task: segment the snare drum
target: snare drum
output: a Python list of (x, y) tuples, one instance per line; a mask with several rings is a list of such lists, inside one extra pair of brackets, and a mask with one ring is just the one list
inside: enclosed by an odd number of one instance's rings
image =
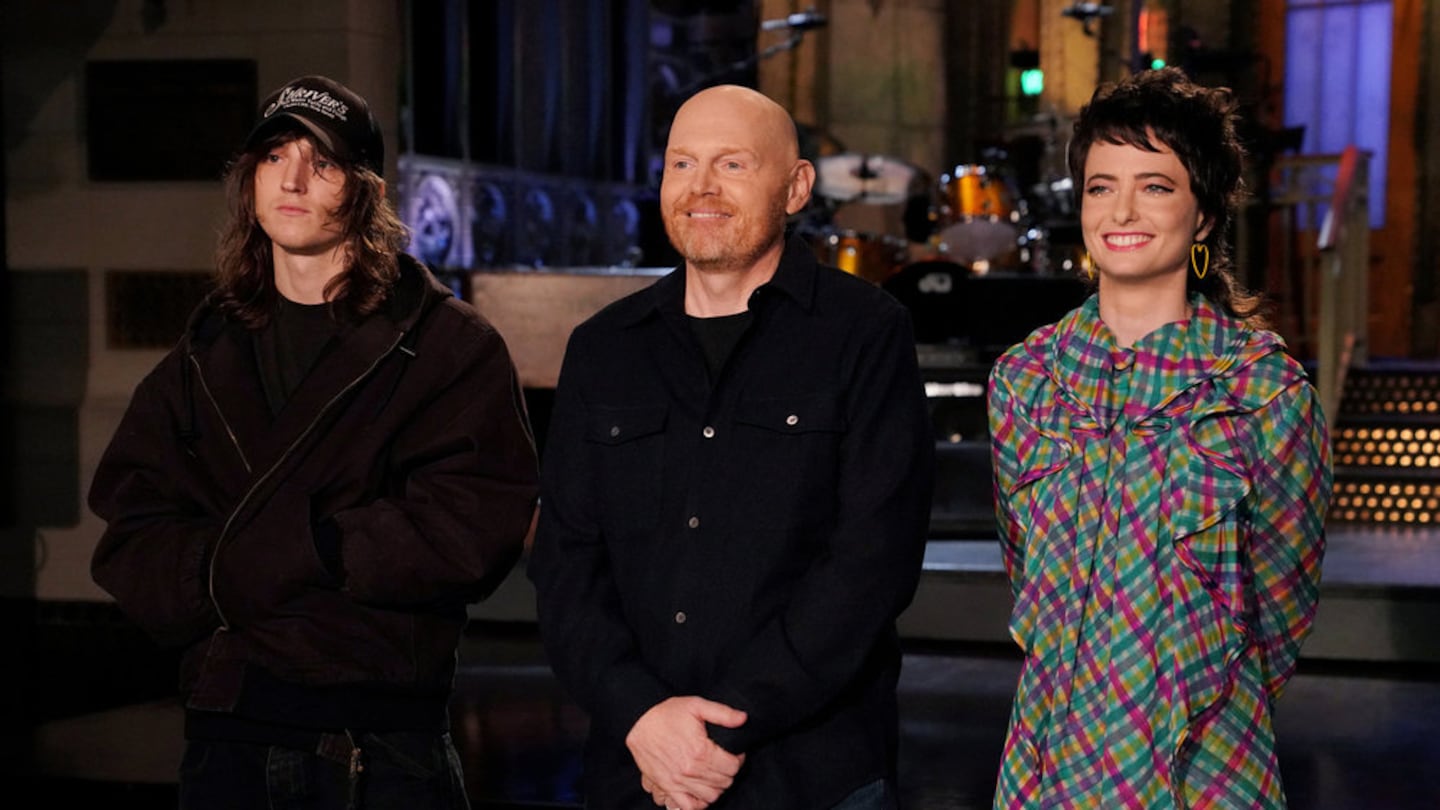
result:
[(820, 261), (877, 284), (881, 284), (901, 268), (908, 261), (908, 242), (895, 236), (868, 233), (850, 230), (825, 230), (808, 235), (807, 240)]

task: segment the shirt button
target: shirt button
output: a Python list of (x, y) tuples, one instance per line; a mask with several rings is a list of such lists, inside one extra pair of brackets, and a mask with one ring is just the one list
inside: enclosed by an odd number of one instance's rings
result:
[(787, 416), (785, 421), (787, 425), (792, 426), (798, 425), (799, 418), (796, 414), (792, 414)]
[(702, 431), (702, 435), (707, 439), (715, 437), (715, 429), (711, 426), (705, 426)]
[(609, 435), (612, 437), (617, 437), (620, 433), (620, 428), (617, 426), (612, 426), (609, 431)]
[(696, 516), (691, 516), (687, 522), (688, 527), (692, 529), (698, 528), (700, 524), (700, 519)]
[(678, 624), (684, 624), (687, 620), (687, 615), (682, 611), (678, 611), (674, 617), (674, 621)]

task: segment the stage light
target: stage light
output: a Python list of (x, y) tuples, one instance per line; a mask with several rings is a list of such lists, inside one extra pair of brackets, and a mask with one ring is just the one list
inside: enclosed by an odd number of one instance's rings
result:
[(1022, 94), (1026, 96), (1037, 96), (1042, 93), (1044, 85), (1044, 77), (1043, 70), (1036, 68), (1031, 68), (1021, 72), (1020, 79), (1020, 83)]

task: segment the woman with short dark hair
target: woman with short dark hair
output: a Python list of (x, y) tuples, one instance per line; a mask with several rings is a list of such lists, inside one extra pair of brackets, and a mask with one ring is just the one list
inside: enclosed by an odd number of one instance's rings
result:
[(1235, 284), (1225, 238), (1242, 195), (1243, 150), (1235, 134), (1235, 102), (1228, 90), (1199, 87), (1174, 68), (1142, 73), (1098, 89), (1077, 120), (1069, 151), (1095, 294), (1057, 323), (1041, 328), (1003, 356), (992, 371), (989, 401), (1001, 542), (1015, 600), (1009, 630), (1025, 654), (1000, 771), (995, 807), (1283, 808), (1271, 719), (1272, 706), (1293, 670), (1316, 608), (1331, 478), (1328, 438), (1314, 391), (1278, 336), (1263, 329), (1257, 300)]

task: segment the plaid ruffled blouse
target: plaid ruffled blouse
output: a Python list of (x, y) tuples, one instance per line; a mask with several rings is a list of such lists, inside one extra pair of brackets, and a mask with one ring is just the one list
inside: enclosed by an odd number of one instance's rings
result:
[(1196, 295), (1193, 317), (1161, 328), (1123, 349), (1099, 318), (1097, 297), (1007, 352), (991, 371), (989, 402), (1000, 535), (1015, 602), (1009, 632), (1026, 655), (1012, 710), (994, 806), (1006, 808), (1283, 808), (1271, 719), (1272, 705), (1294, 668), (1317, 604), (1331, 476), (1328, 437), (1313, 389), (1276, 334), (1248, 329)]

